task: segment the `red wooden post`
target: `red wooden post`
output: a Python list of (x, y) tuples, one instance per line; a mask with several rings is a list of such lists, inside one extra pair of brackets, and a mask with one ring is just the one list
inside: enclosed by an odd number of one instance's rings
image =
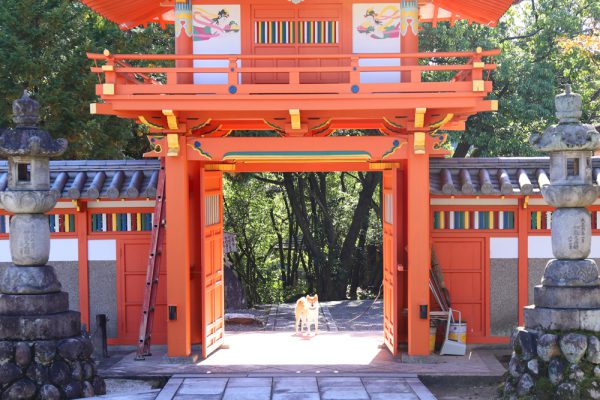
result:
[(173, 357), (188, 356), (191, 352), (190, 281), (190, 227), (189, 214), (190, 206), (189, 169), (187, 157), (185, 137), (179, 137), (179, 146), (182, 151), (176, 156), (167, 156), (166, 161), (166, 216), (167, 294), (168, 317), (167, 330), (168, 356)]
[[(429, 190), (429, 154), (415, 154), (414, 147), (414, 135), (410, 135), (407, 174), (407, 225), (408, 263), (408, 351), (410, 355), (429, 355), (429, 280), (430, 258), (430, 220), (429, 209), (430, 205)], [(427, 313), (426, 318), (421, 318), (420, 313), (422, 306), (426, 307)]]
[[(401, 8), (401, 52), (404, 54), (419, 52), (418, 25), (418, 4), (416, 0), (403, 0)], [(414, 75), (409, 71), (405, 72), (402, 72), (401, 81), (404, 82), (420, 81), (420, 72), (416, 72)], [(418, 65), (418, 58), (402, 58), (402, 66), (414, 66)]]
[(523, 309), (528, 303), (528, 224), (529, 222), (526, 198), (519, 198), (517, 223), (518, 233), (518, 320), (519, 326), (523, 326)]
[(90, 320), (90, 312), (89, 273), (88, 250), (88, 221), (89, 215), (87, 212), (87, 202), (76, 202), (77, 209), (75, 216), (75, 227), (78, 240), (78, 269), (79, 303), (81, 315), (81, 322), (86, 325), (87, 329), (91, 331)]
[[(175, 9), (175, 55), (186, 55), (193, 54), (193, 41), (192, 18), (192, 7), (191, 0), (176, 0)], [(193, 83), (193, 74), (187, 73), (179, 73), (177, 76), (177, 82), (180, 84)], [(176, 60), (176, 67), (193, 67), (193, 60)]]

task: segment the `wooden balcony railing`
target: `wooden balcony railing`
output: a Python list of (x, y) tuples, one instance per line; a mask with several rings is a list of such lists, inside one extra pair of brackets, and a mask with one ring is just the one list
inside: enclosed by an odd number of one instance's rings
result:
[[(91, 70), (99, 75), (101, 84), (115, 85), (109, 91), (98, 89), (101, 96), (187, 95), (285, 95), (304, 94), (309, 95), (364, 94), (394, 94), (480, 92), (484, 97), (489, 90), (484, 89), (484, 81), (489, 80), (489, 72), (496, 68), (495, 64), (482, 61), (500, 54), (499, 50), (483, 51), (479, 50), (470, 52), (448, 52), (397, 54), (290, 55), (267, 56), (263, 55), (160, 55), (112, 54), (107, 51), (103, 54), (87, 54), (96, 64)], [(399, 77), (388, 81), (381, 78), (373, 79), (374, 73), (383, 73)], [(171, 64), (167, 66), (155, 66), (150, 64)], [(220, 66), (200, 66), (201, 63)], [(136, 67), (132, 63), (146, 65)], [(98, 62), (105, 63), (98, 67)]]

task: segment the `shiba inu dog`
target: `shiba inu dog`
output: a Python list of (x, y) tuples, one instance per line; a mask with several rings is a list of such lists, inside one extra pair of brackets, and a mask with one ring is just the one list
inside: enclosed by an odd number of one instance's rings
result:
[(315, 326), (315, 336), (318, 332), (318, 319), (319, 309), (318, 294), (313, 296), (308, 295), (297, 300), (295, 310), (295, 320), (296, 334), (304, 332), (303, 331), (306, 325), (308, 334), (311, 334), (310, 326), (313, 322)]

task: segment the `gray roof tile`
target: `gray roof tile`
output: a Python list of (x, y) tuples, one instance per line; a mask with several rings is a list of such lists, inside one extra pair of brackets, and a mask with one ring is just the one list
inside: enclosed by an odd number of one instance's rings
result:
[[(512, 188), (511, 195), (541, 194), (538, 180), (539, 172), (543, 171), (549, 175), (549, 157), (500, 157), (498, 158), (433, 158), (430, 163), (430, 193), (436, 195), (502, 195), (498, 171), (506, 169)], [(76, 176), (81, 172), (85, 174), (85, 182), (79, 189), (80, 199), (95, 199), (90, 192), (95, 176), (101, 171), (107, 175), (99, 191), (99, 198), (109, 198), (109, 188), (115, 175), (122, 171), (125, 178), (118, 187), (119, 193), (118, 198), (127, 198), (129, 188), (134, 174), (139, 171), (142, 175), (138, 196), (144, 198), (154, 198), (156, 190), (156, 178), (152, 179), (152, 175), (157, 175), (160, 165), (158, 160), (79, 160), (75, 161), (50, 161), (51, 186), (55, 183), (61, 173), (66, 173), (68, 178), (61, 192), (61, 198), (72, 199), (69, 195), (69, 190), (73, 185)], [(600, 157), (593, 157), (593, 176), (595, 182), (600, 183)], [(7, 162), (0, 160), (0, 190), (4, 190)], [(520, 185), (519, 175), (522, 169), (527, 178), (520, 183), (531, 182), (531, 188)], [(482, 184), (488, 176), (492, 187), (482, 191)], [(488, 174), (479, 172), (484, 169)], [(130, 190), (129, 193), (135, 193), (135, 190)], [(447, 181), (450, 176), (451, 182)]]

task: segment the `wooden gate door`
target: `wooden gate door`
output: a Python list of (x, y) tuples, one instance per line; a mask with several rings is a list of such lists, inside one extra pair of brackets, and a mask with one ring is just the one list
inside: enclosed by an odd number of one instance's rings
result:
[(487, 320), (486, 315), (490, 315), (486, 310), (489, 303), (486, 299), (488, 291), (486, 287), (486, 266), (485, 261), (486, 257), (485, 238), (434, 238), (433, 245), (437, 259), (442, 269), (446, 285), (450, 294), (452, 308), (460, 311), (463, 319), (467, 322), (467, 339), (477, 339), (485, 336), (487, 329)]
[[(149, 237), (132, 239), (118, 239), (117, 244), (118, 248), (117, 271), (117, 302), (118, 336), (121, 344), (138, 344), (140, 317), (144, 294), (149, 248)], [(163, 257), (160, 272), (152, 335), (152, 344), (161, 344), (166, 343), (166, 325), (167, 317), (166, 294), (166, 278), (165, 257)]]
[(202, 356), (205, 358), (220, 347), (224, 340), (224, 310), (223, 237), (222, 204), (222, 173), (201, 170), (201, 192), (200, 201), (202, 224), (202, 256), (201, 276), (202, 298)]
[(397, 246), (398, 234), (397, 227), (398, 219), (397, 210), (398, 188), (395, 169), (383, 172), (383, 253), (383, 282), (384, 340), (385, 344), (393, 355), (397, 355), (398, 351), (399, 324), (398, 315), (398, 261)]

